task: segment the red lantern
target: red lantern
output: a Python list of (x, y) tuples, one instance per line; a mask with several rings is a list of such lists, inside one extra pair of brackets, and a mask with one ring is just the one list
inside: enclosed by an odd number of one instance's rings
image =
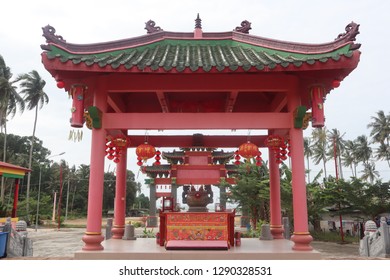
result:
[(65, 87), (65, 85), (64, 81), (60, 80), (58, 81), (57, 82), (57, 87), (61, 89)]
[(334, 88), (338, 88), (340, 85), (340, 80), (335, 79), (335, 80), (332, 81), (332, 87)]
[(249, 141), (248, 142), (241, 145), (240, 146), (238, 152), (239, 155), (247, 159), (249, 159), (257, 156), (259, 153), (258, 147), (254, 144)]
[(265, 143), (265, 145), (273, 150), (277, 150), (283, 143), (284, 142), (282, 137), (278, 135), (270, 135), (266, 138)]
[(149, 159), (153, 157), (156, 153), (155, 147), (146, 142), (143, 144), (139, 145), (136, 149), (136, 153), (138, 157), (138, 165), (142, 165), (142, 161), (145, 162)]
[(160, 151), (156, 151), (155, 156), (155, 161), (154, 165), (160, 165), (161, 163), (160, 164), (161, 156), (160, 158), (161, 152)]
[(238, 151), (239, 150), (235, 151), (234, 155), (235, 154), (234, 160), (235, 159), (234, 165), (235, 164), (236, 165), (240, 165), (241, 161), (240, 163), (240, 156)]
[(123, 150), (127, 149), (129, 142), (128, 138), (124, 136), (118, 136), (114, 138), (109, 137), (106, 141), (106, 153), (107, 157), (109, 160), (113, 160), (115, 163), (119, 163), (121, 155), (123, 151)]
[(287, 150), (288, 146), (286, 145), (284, 140), (281, 136), (277, 135), (271, 135), (267, 137), (265, 141), (265, 145), (273, 151), (275, 155), (276, 161), (279, 165), (282, 161), (287, 159), (286, 153), (287, 155)]

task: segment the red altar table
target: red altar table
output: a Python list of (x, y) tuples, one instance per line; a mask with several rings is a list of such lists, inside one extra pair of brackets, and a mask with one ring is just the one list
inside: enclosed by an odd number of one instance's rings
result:
[[(221, 241), (225, 241), (227, 245), (234, 246), (234, 223), (235, 211), (229, 212), (160, 212), (160, 246), (165, 246), (170, 241), (176, 241), (171, 243), (177, 246), (178, 240), (184, 246), (192, 244), (196, 244), (196, 247), (202, 248), (203, 244), (207, 247), (213, 247), (211, 242), (221, 243)], [(186, 241), (192, 241), (187, 243)], [(202, 241), (208, 241), (203, 243)]]

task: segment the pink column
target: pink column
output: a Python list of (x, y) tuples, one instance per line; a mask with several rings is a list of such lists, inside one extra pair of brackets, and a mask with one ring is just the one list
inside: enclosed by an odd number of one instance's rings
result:
[(13, 207), (11, 217), (14, 218), (17, 216), (17, 207), (18, 203), (19, 187), (19, 179), (15, 179), (15, 183), (14, 196)]
[[(292, 128), (290, 128), (290, 141), (292, 172), (292, 182), (293, 204), (294, 226), (294, 231), (291, 240), (295, 243), (292, 250), (309, 251), (314, 249), (309, 244), (313, 239), (308, 230), (308, 221), (307, 202), (306, 189), (305, 174), (303, 130), (294, 128), (292, 118)], [(289, 94), (288, 107), (291, 113), (300, 105), (300, 99), (297, 90), (294, 91)]]
[[(85, 234), (82, 239), (85, 244), (82, 250), (103, 250), (104, 248), (100, 243), (105, 239), (101, 232), (102, 218), (103, 189), (104, 179), (104, 165), (106, 137), (106, 131), (102, 128), (100, 129), (92, 129), (91, 151), (90, 164), (89, 190), (88, 197), (87, 226)], [(99, 89), (94, 92), (94, 106), (98, 107), (103, 113), (106, 111), (106, 91)]]
[(124, 233), (125, 223), (126, 199), (126, 189), (127, 167), (127, 149), (125, 148), (122, 152), (121, 157), (120, 155), (120, 160), (117, 164), (116, 171), (116, 190), (115, 195), (114, 218), (114, 224), (112, 230), (113, 235), (112, 238), (115, 239), (122, 239)]
[(270, 225), (271, 233), (274, 239), (282, 239), (284, 238), (283, 234), (284, 230), (282, 226), (281, 219), (281, 206), (280, 177), (279, 166), (276, 162), (275, 152), (269, 149), (269, 157), (270, 179), (270, 221)]

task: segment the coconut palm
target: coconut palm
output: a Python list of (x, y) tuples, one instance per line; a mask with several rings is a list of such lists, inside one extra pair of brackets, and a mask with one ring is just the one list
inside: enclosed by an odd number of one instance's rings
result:
[(343, 165), (351, 168), (352, 174), (353, 177), (357, 177), (357, 171), (356, 171), (358, 163), (358, 159), (356, 153), (357, 153), (356, 142), (354, 141), (349, 140), (345, 141), (344, 151), (342, 155), (343, 159)]
[(331, 148), (329, 152), (330, 158), (334, 158), (336, 157), (338, 162), (337, 166), (336, 175), (338, 171), (339, 175), (340, 173), (340, 178), (343, 179), (342, 164), (341, 154), (342, 154), (345, 148), (345, 142), (343, 139), (345, 133), (341, 134), (339, 130), (337, 129), (333, 129), (327, 133), (327, 136), (330, 143), (332, 143)]
[(310, 184), (310, 159), (313, 155), (313, 152), (310, 147), (311, 145), (311, 143), (310, 138), (305, 137), (304, 140), (304, 154), (306, 158), (307, 164), (308, 184), (309, 182)]
[[(23, 112), (24, 108), (24, 103), (23, 99), (19, 94), (16, 89), (15, 82), (16, 84), (17, 80), (11, 81), (12, 75), (11, 69), (6, 65), (4, 59), (0, 54), (0, 126), (2, 131), (4, 131), (3, 157), (2, 161), (6, 161), (6, 154), (7, 140), (6, 142), (7, 129), (6, 124), (8, 116), (13, 117), (17, 111)], [(4, 200), (4, 181), (2, 176), (1, 191), (0, 199), (2, 203)]]
[(374, 120), (366, 126), (368, 127), (366, 128), (371, 128), (370, 136), (373, 137), (373, 142), (376, 143), (387, 143), (387, 145), (389, 145), (390, 137), (390, 115), (386, 116), (382, 110), (381, 110), (377, 112), (377, 117), (370, 117)]
[[(40, 76), (36, 70), (33, 70), (27, 74), (19, 75), (20, 85), (22, 89), (20, 93), (24, 95), (24, 100), (27, 106), (27, 109), (30, 110), (35, 109), (35, 115), (33, 128), (33, 132), (31, 138), (31, 144), (29, 154), (29, 161), (28, 168), (31, 169), (32, 161), (32, 156), (35, 138), (35, 134), (38, 116), (38, 112), (43, 106), (49, 102), (49, 99), (47, 95), (44, 91), (44, 87), (46, 83)], [(27, 219), (29, 222), (29, 197), (30, 183), (31, 173), (28, 173), (27, 181), (26, 196), (26, 207)]]
[(361, 179), (365, 180), (369, 180), (371, 182), (369, 183), (374, 183), (374, 180), (379, 178), (379, 172), (375, 170), (375, 164), (372, 162), (367, 162), (369, 163), (364, 163), (364, 167), (363, 171), (361, 171), (363, 174), (361, 178)]
[(370, 159), (371, 159), (372, 153), (372, 149), (369, 145), (368, 139), (367, 136), (363, 135), (360, 136), (359, 135), (355, 141), (356, 143), (356, 156), (359, 162), (361, 162), (365, 165), (367, 165), (368, 164)]
[(326, 155), (327, 149), (327, 138), (326, 136), (327, 132), (326, 128), (318, 128), (313, 130), (312, 134), (312, 138), (314, 143), (311, 146), (311, 150), (312, 148), (314, 162), (317, 166), (322, 160), (323, 164), (323, 169), (325, 178), (327, 177), (326, 166), (327, 159)]
[(381, 110), (377, 112), (377, 117), (370, 117), (374, 120), (366, 126), (369, 128), (372, 128), (370, 135), (373, 143), (377, 143), (381, 146), (376, 150), (376, 155), (377, 159), (382, 160), (386, 160), (390, 168), (390, 114), (386, 116), (382, 110)]
[(390, 145), (383, 143), (376, 149), (376, 153), (377, 159), (382, 160), (386, 160), (388, 164), (389, 168), (390, 166)]

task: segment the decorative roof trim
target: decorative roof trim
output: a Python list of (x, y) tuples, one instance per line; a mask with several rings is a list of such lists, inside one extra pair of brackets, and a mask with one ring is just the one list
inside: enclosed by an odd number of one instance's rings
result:
[(245, 20), (241, 22), (241, 26), (236, 27), (235, 30), (236, 32), (240, 32), (245, 34), (249, 34), (249, 30), (251, 30), (251, 23), (249, 21)]
[(145, 29), (147, 30), (147, 34), (150, 34), (155, 33), (160, 31), (164, 31), (159, 26), (155, 26), (155, 22), (153, 20), (149, 20), (149, 21), (145, 23)]
[[(314, 54), (326, 52), (330, 52), (347, 44), (351, 44), (351, 49), (358, 49), (361, 44), (355, 44), (356, 37), (359, 33), (359, 24), (352, 22), (345, 28), (346, 32), (341, 34), (332, 42), (320, 44), (309, 44), (292, 42), (276, 40), (247, 34), (235, 31), (227, 32), (203, 33), (202, 38), (197, 40), (216, 40), (229, 39), (267, 48), (280, 50), (290, 52), (306, 54)], [(51, 51), (50, 45), (55, 45), (68, 52), (74, 54), (88, 54), (108, 52), (115, 50), (127, 49), (150, 44), (159, 41), (167, 39), (184, 40), (195, 40), (194, 33), (171, 32), (160, 30), (147, 35), (121, 40), (91, 44), (76, 44), (68, 43), (60, 36), (55, 34), (56, 30), (52, 26), (48, 25), (43, 28), (43, 35), (46, 39), (47, 45), (41, 45), (41, 49)]]

